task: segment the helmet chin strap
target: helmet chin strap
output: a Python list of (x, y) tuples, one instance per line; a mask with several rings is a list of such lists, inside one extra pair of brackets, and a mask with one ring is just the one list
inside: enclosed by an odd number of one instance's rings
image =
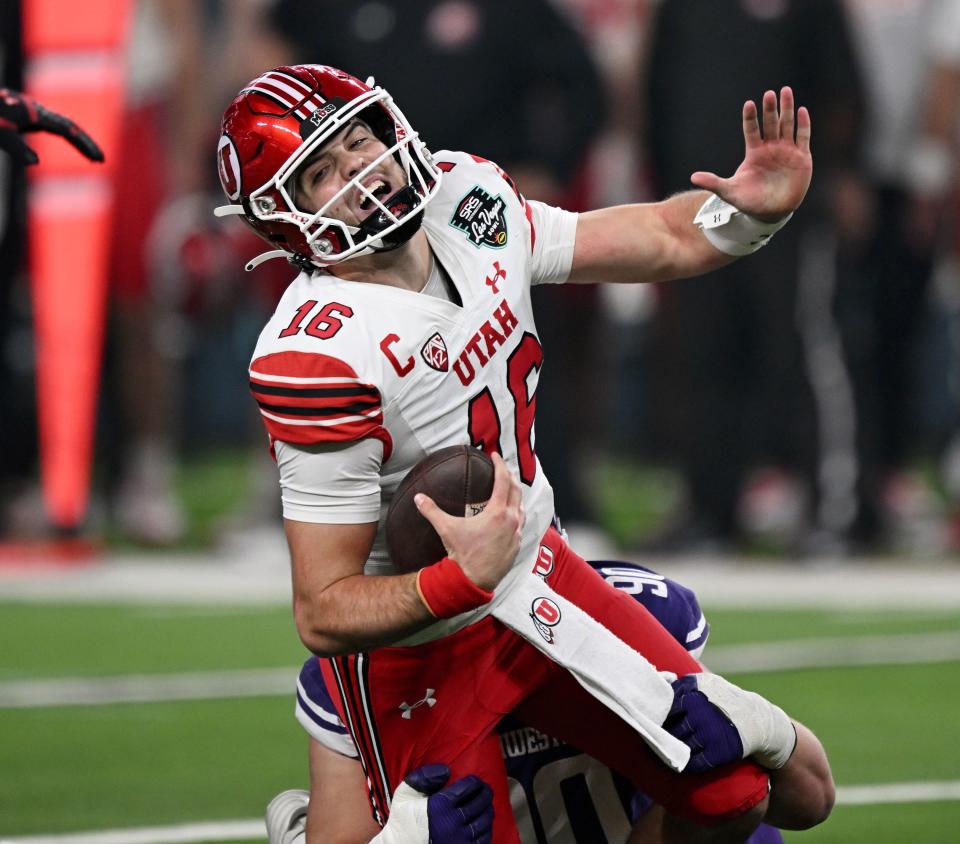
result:
[(422, 210), (413, 216), (385, 238), (381, 238), (379, 247), (371, 244), (371, 248), (378, 253), (390, 251), (394, 250), (402, 246), (410, 240), (417, 232), (421, 227), (424, 214)]
[(234, 215), (243, 215), (246, 213), (242, 205), (232, 204), (215, 207), (213, 212), (216, 217), (224, 217)]
[[(418, 231), (424, 214), (420, 211), (388, 235), (370, 243), (372, 249), (376, 252), (388, 251), (403, 245)], [(421, 195), (409, 184), (392, 196), (385, 207), (396, 218), (410, 213), (421, 204)], [(379, 210), (372, 213), (363, 220), (356, 231), (365, 237), (374, 237), (391, 222), (385, 211)]]
[(261, 264), (269, 260), (276, 258), (285, 258), (289, 260), (292, 257), (290, 253), (282, 249), (272, 250), (260, 254), (249, 260), (245, 265), (245, 271), (249, 272)]
[[(261, 264), (269, 260), (276, 258), (291, 258), (290, 253), (282, 249), (268, 251), (260, 254), (248, 261), (245, 265), (245, 271), (249, 272)], [(246, 212), (243, 205), (231, 204), (229, 205), (219, 206), (214, 209), (214, 215), (219, 218), (236, 215), (245, 216)]]

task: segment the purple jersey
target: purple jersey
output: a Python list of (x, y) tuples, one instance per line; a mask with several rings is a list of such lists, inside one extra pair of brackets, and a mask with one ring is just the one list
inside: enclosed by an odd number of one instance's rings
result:
[[(617, 773), (574, 748), (508, 717), (498, 727), (509, 781), (512, 807), (523, 844), (585, 844), (615, 844), (626, 840), (636, 818), (650, 806), (650, 801)], [(616, 561), (591, 561), (591, 565), (614, 587), (634, 596), (694, 656), (698, 658), (705, 645), (710, 629), (693, 591), (636, 563)], [(323, 680), (317, 658), (305, 661), (297, 685), (296, 718), (315, 740), (344, 756), (357, 757), (357, 750), (348, 731), (341, 722)], [(754, 844), (776, 844), (783, 841), (775, 830), (763, 827), (749, 840)], [(764, 830), (767, 837), (754, 840)]]

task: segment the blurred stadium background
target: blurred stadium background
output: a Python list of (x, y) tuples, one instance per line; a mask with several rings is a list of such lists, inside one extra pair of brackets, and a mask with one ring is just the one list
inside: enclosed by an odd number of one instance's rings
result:
[[(781, 314), (738, 287), (717, 311), (668, 288), (573, 291), (541, 298), (547, 362), (540, 394), (540, 452), (576, 546), (587, 556), (635, 558), (696, 588), (713, 627), (706, 662), (785, 706), (824, 740), (840, 790), (838, 807), (821, 829), (787, 836), (788, 842), (955, 842), (960, 835), (960, 354), (959, 145), (960, 23), (953, 0), (520, 0), (508, 18), (533, 57), (492, 52), (508, 78), (529, 78), (515, 130), (478, 108), (489, 131), (443, 141), (506, 163), (528, 195), (581, 209), (657, 197), (668, 178), (657, 176), (656, 100), (646, 86), (664, 49), (690, 65), (694, 88), (706, 83), (682, 27), (658, 28), (656, 14), (715, 13), (716, 52), (805, 13), (814, 27), (841, 10), (849, 45), (814, 28), (802, 47), (834, 71), (819, 79), (807, 65), (756, 86), (794, 82), (801, 102), (824, 98), (812, 208), (794, 253), (772, 243), (764, 286), (783, 284), (788, 324), (808, 317), (803, 374), (777, 368)], [(489, 41), (501, 4), (476, 0), (333, 3), (316, 0), (99, 0), (82, 8), (51, 0), (8, 1), (0, 14), (3, 85), (23, 89), (82, 124), (107, 150), (107, 166), (94, 168), (57, 139), (29, 136), (42, 161), (26, 178), (0, 152), (0, 391), (0, 840), (84, 844), (263, 841), (262, 812), (274, 792), (306, 785), (305, 740), (293, 717), (292, 689), (303, 654), (290, 618), (288, 572), (275, 477), (246, 387), (246, 366), (257, 332), (291, 273), (277, 262), (244, 275), (241, 264), (259, 249), (238, 226), (222, 227), (209, 214), (219, 200), (213, 159), (219, 114), (240, 85), (264, 68), (290, 60), (331, 61), (361, 76), (394, 36), (410, 48), (410, 81), (377, 75), (432, 146), (423, 108), (397, 91), (443, 60), (442, 77), (481, 98), (489, 54), (470, 50)], [(342, 17), (336, 45), (310, 34), (311, 21)], [(699, 337), (725, 364), (695, 372)], [(722, 387), (712, 408), (689, 391), (712, 378)], [(957, 30), (927, 35), (937, 13), (953, 14)], [(680, 112), (684, 88), (679, 78), (666, 106)], [(790, 389), (764, 393), (764, 369)], [(560, 131), (572, 106), (586, 128)], [(893, 290), (882, 308), (872, 294), (882, 283)], [(730, 91), (735, 100), (760, 96), (760, 87)], [(899, 238), (913, 261), (885, 248)], [(829, 49), (856, 61), (848, 73)], [(550, 37), (564, 44), (558, 70)], [(720, 336), (735, 316), (737, 337)], [(424, 30), (414, 43), (404, 26)]]

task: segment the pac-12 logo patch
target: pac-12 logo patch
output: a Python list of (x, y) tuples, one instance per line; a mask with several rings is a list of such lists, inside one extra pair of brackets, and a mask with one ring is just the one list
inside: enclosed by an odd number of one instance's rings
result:
[(449, 365), (449, 358), (446, 346), (442, 336), (438, 333), (434, 333), (426, 342), (421, 350), (421, 354), (426, 363), (435, 370), (442, 372), (447, 372)]
[(553, 628), (558, 624), (561, 618), (561, 612), (556, 603), (546, 597), (539, 597), (532, 602), (530, 616), (538, 632), (548, 644), (553, 644), (554, 638)]
[(504, 200), (498, 195), (493, 197), (479, 186), (475, 187), (459, 201), (449, 224), (466, 233), (470, 241), (478, 248), (483, 245), (494, 248), (502, 248), (507, 244), (508, 236)]

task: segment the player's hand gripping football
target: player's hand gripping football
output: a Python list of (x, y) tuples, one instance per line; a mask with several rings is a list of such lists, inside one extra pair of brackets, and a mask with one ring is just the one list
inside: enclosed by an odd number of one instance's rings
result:
[(483, 589), (492, 591), (509, 569), (517, 554), (524, 521), (521, 487), (517, 479), (499, 454), (493, 453), (492, 458), (494, 465), (494, 484), (490, 499), (482, 513), (468, 518), (452, 516), (443, 511), (429, 496), (421, 493), (414, 498), (420, 512), (432, 525), (443, 542), (448, 556), (457, 562), (470, 580)]
[(72, 120), (47, 109), (30, 96), (7, 88), (0, 88), (0, 148), (4, 149), (18, 162), (24, 164), (36, 164), (39, 160), (36, 152), (27, 145), (21, 137), (21, 133), (41, 131), (55, 134), (64, 138), (88, 159), (98, 162), (104, 161), (104, 155), (96, 143)]
[(780, 90), (779, 107), (776, 93), (771, 90), (765, 92), (762, 102), (762, 133), (756, 103), (748, 100), (743, 107), (744, 159), (733, 176), (725, 179), (713, 173), (699, 171), (692, 174), (691, 181), (694, 185), (713, 192), (741, 211), (768, 222), (775, 222), (795, 210), (801, 203), (809, 187), (812, 175), (812, 158), (810, 150), (811, 122), (808, 110), (804, 106), (795, 112), (793, 91), (789, 86)]

